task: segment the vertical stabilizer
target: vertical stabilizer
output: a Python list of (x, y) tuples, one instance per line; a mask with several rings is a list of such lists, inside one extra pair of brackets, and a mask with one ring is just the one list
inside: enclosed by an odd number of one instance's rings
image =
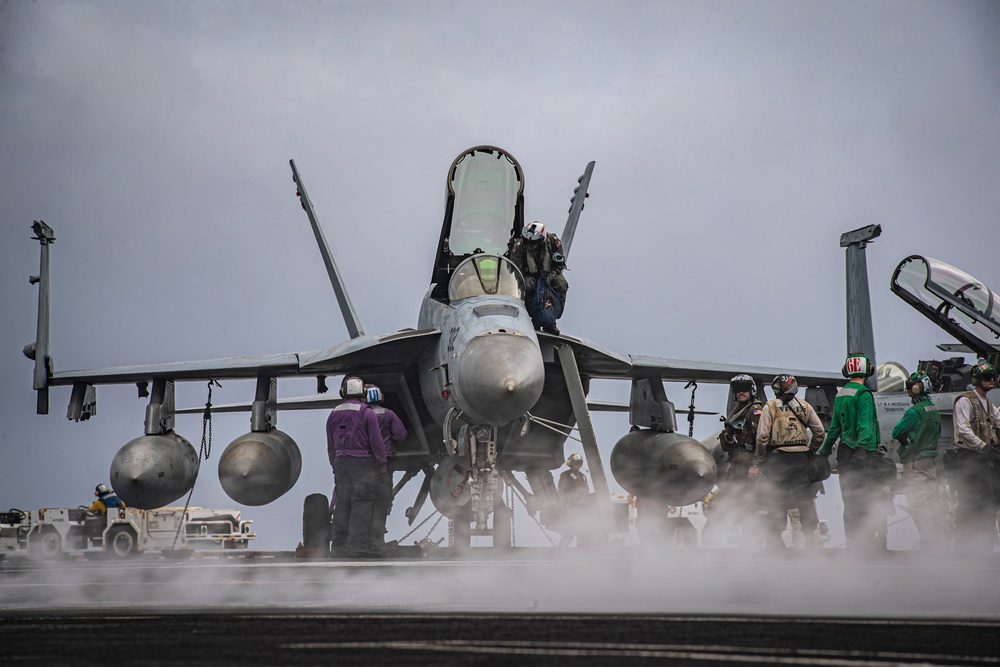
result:
[(590, 161), (583, 174), (578, 180), (578, 185), (574, 190), (573, 194), (570, 200), (571, 204), (568, 217), (561, 240), (562, 242), (564, 255), (568, 258), (578, 221), (588, 195), (587, 193), (593, 170), (595, 166), (595, 161)]
[[(881, 235), (881, 225), (869, 225), (843, 234), (840, 240), (840, 246), (846, 248), (846, 312), (847, 334), (847, 353), (859, 352), (867, 355), (873, 366), (877, 368), (865, 249), (868, 243)], [(873, 375), (865, 380), (865, 385), (873, 391), (877, 390), (877, 377)]]
[(311, 225), (322, 256), (334, 291), (341, 309), (350, 337), (354, 339), (364, 335), (359, 319), (347, 292), (342, 279), (324, 235), (320, 227), (314, 210), (295, 165), (294, 160), (290, 160), (290, 164), (293, 174), (293, 179), (297, 186), (298, 194), (303, 208), (306, 212)]
[(33, 387), (37, 392), (36, 414), (48, 414), (49, 402), (48, 382), (52, 372), (52, 361), (49, 353), (49, 247), (55, 240), (54, 231), (42, 221), (34, 221), (32, 228), (35, 235), (34, 239), (40, 241), (40, 268), (39, 275), (30, 277), (30, 283), (39, 285), (36, 337), (35, 341), (24, 348), (25, 355), (34, 361)]

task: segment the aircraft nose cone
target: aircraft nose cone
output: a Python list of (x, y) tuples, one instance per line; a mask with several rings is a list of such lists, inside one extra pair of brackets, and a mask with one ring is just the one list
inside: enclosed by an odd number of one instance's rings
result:
[(541, 396), (544, 383), (544, 367), (538, 346), (532, 339), (522, 335), (506, 334), (485, 334), (470, 341), (461, 357), (457, 379), (457, 391), (458, 401), (464, 404), (463, 409), (473, 418), (495, 426), (501, 426), (509, 423), (532, 408)]

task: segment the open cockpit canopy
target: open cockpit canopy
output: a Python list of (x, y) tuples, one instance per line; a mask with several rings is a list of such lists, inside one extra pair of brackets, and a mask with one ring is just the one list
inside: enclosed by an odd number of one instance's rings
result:
[(1000, 312), (998, 312), (997, 295), (983, 283), (970, 275), (942, 261), (913, 254), (905, 259), (895, 268), (890, 287), (894, 293), (947, 331), (981, 357), (988, 357), (998, 353), (997, 341), (1000, 336)]
[(513, 156), (495, 146), (478, 146), (462, 152), (453, 162), (448, 172), (446, 208), (432, 280), (436, 286), (432, 294), (437, 299), (446, 299), (450, 273), (471, 255), (482, 253), (499, 256), (505, 253), (511, 236), (520, 233), (523, 226), (523, 180), (521, 168)]

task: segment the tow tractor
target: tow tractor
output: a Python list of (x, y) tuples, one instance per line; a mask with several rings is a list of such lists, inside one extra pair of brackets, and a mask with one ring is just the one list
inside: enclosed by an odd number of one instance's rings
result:
[(105, 513), (91, 513), (85, 507), (73, 508), (46, 508), (26, 512), (14, 509), (0, 513), (0, 555), (27, 553), (31, 558), (52, 559), (70, 554), (81, 553), (88, 558), (110, 557), (125, 558), (147, 552), (159, 552), (167, 557), (188, 557), (197, 549), (245, 549), (255, 536), (251, 531), (252, 520), (242, 520), (239, 510), (171, 507), (149, 510), (130, 508), (111, 508)]

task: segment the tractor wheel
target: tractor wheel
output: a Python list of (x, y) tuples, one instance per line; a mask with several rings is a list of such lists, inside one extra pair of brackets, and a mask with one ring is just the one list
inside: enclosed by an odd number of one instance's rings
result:
[(134, 531), (128, 526), (115, 526), (108, 530), (105, 542), (105, 551), (116, 558), (122, 559), (137, 555), (138, 551), (137, 537)]
[(43, 530), (30, 536), (28, 543), (29, 555), (35, 558), (49, 560), (57, 558), (61, 556), (63, 552), (62, 547), (62, 538), (56, 530), (50, 527), (48, 530)]

